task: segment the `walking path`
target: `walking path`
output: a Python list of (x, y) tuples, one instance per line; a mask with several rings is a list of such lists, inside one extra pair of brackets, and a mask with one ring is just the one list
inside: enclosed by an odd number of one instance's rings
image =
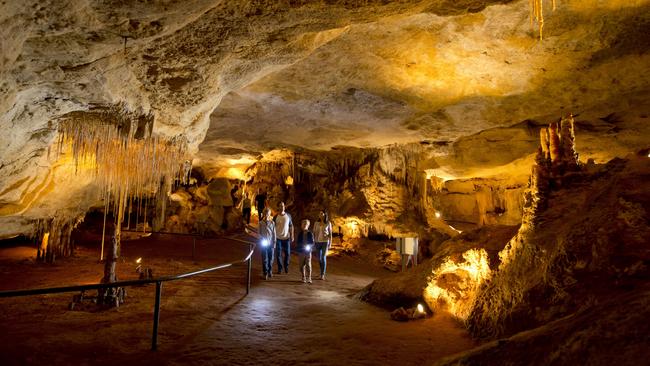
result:
[[(148, 352), (151, 325), (152, 287), (131, 288), (126, 304), (118, 309), (102, 312), (65, 310), (71, 294), (0, 301), (0, 331), (0, 360), (3, 365), (48, 363), (52, 365), (75, 364), (193, 365), (198, 364), (229, 365), (270, 365), (305, 364), (328, 365), (422, 365), (474, 346), (466, 331), (449, 317), (441, 314), (425, 320), (403, 323), (391, 321), (387, 311), (357, 300), (354, 295), (383, 271), (354, 258), (333, 258), (328, 261), (328, 280), (303, 284), (297, 268), (297, 257), (293, 257), (289, 275), (275, 275), (269, 282), (261, 279), (260, 257), (256, 252), (251, 295), (244, 296), (246, 266), (242, 265), (188, 280), (166, 284), (163, 288), (159, 344), (159, 352)], [(4, 282), (20, 272), (22, 285), (43, 277), (41, 285), (73, 283), (86, 279), (82, 275), (73, 280), (75, 273), (87, 274), (89, 282), (102, 272), (94, 257), (96, 253), (81, 251), (81, 256), (68, 265), (50, 267), (34, 266), (35, 276), (31, 276), (31, 266), (20, 261), (15, 269), (10, 261), (4, 261)], [(176, 242), (163, 243), (157, 238), (153, 249), (133, 244), (124, 246), (124, 257), (129, 261), (143, 254), (160, 275), (167, 266), (174, 272), (192, 269), (187, 259), (173, 260), (168, 259), (179, 246)], [(197, 251), (203, 257), (212, 244), (201, 243)], [(313, 260), (314, 272), (318, 274), (318, 262)], [(14, 287), (5, 282), (1, 288)], [(224, 246), (213, 255), (226, 251)], [(130, 265), (122, 262), (121, 269)], [(228, 256), (236, 256), (230, 249)]]

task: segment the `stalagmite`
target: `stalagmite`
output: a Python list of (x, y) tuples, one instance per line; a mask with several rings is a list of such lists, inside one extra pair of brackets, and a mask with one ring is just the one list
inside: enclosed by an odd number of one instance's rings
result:
[(548, 131), (546, 128), (542, 128), (541, 130), (540, 128), (540, 143), (542, 156), (547, 159), (550, 159), (549, 140)]
[(549, 149), (551, 162), (556, 163), (560, 162), (561, 154), (561, 149), (560, 138), (558, 132), (558, 122), (552, 122), (549, 126), (548, 133), (549, 131)]
[(571, 169), (576, 167), (578, 163), (578, 155), (575, 149), (575, 144), (574, 121), (573, 117), (570, 113), (569, 116), (562, 118), (561, 123), (561, 129), (560, 134), (562, 150), (562, 159), (565, 164), (567, 168)]

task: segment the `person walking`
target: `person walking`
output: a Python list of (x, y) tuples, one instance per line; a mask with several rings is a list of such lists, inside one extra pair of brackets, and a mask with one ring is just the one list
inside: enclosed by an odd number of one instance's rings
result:
[(327, 253), (331, 246), (332, 240), (332, 227), (327, 211), (321, 210), (319, 214), (319, 220), (314, 224), (315, 249), (318, 256), (320, 269), (320, 279), (325, 281), (326, 271), (326, 259)]
[(257, 193), (255, 197), (255, 201), (256, 207), (258, 214), (258, 220), (262, 220), (263, 216), (263, 212), (266, 206), (266, 202), (267, 198), (266, 192), (262, 193), (261, 189), (258, 188)]
[(285, 211), (285, 203), (280, 201), (280, 212), (275, 218), (277, 243), (276, 248), (276, 258), (278, 270), (277, 273), (280, 274), (284, 268), (284, 273), (288, 273), (288, 267), (290, 260), (290, 246), (294, 239), (294, 229), (291, 215)]
[(260, 221), (258, 227), (258, 233), (260, 241), (259, 244), (262, 257), (263, 273), (265, 279), (267, 280), (272, 277), (272, 267), (274, 252), (276, 245), (276, 230), (275, 223), (272, 218), (271, 211), (269, 208), (265, 208), (263, 214), (263, 220)]
[(312, 283), (311, 276), (312, 271), (311, 260), (311, 253), (314, 246), (314, 237), (313, 233), (309, 231), (310, 221), (306, 219), (301, 222), (302, 231), (298, 234), (296, 242), (297, 249), (300, 255), (300, 265), (303, 283)]
[(243, 218), (247, 225), (250, 225), (251, 209), (251, 200), (249, 196), (245, 190), (243, 193), (243, 197), (241, 202), (242, 206), (242, 214)]

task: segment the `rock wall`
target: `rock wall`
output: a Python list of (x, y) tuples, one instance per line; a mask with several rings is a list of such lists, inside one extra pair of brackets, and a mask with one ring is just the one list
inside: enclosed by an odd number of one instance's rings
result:
[(204, 235), (211, 235), (241, 228), (242, 224), (241, 214), (234, 205), (230, 192), (233, 186), (229, 179), (218, 178), (207, 182), (178, 188), (169, 197), (170, 203), (166, 211), (164, 227), (164, 231), (183, 233), (194, 233)]
[(433, 206), (437, 207), (443, 217), (450, 223), (467, 223), (479, 226), (490, 225), (518, 225), (521, 221), (521, 215), (523, 211), (523, 194), (526, 187), (526, 182), (513, 181), (513, 179), (483, 178), (473, 178), (475, 179), (452, 180), (444, 182), (441, 190), (433, 195)]
[(478, 296), (476, 306), (468, 321), (471, 331), (478, 336), (501, 336), (539, 325), (597, 303), (608, 297), (635, 286), (650, 274), (645, 264), (650, 257), (647, 239), (650, 229), (646, 211), (650, 204), (650, 197), (642, 182), (647, 181), (650, 173), (650, 160), (645, 152), (622, 159), (615, 159), (604, 165), (580, 165), (574, 146), (573, 118), (569, 116), (541, 131), (541, 143), (528, 190), (521, 229), (500, 254), (501, 262), (499, 269)]

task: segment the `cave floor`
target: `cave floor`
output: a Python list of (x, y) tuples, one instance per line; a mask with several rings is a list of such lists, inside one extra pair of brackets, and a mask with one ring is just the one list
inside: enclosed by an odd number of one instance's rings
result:
[[(387, 311), (354, 299), (354, 294), (374, 279), (389, 273), (357, 257), (329, 258), (327, 281), (315, 280), (311, 285), (302, 283), (298, 272), (297, 257), (293, 256), (289, 275), (277, 275), (270, 281), (262, 280), (259, 254), (255, 255), (251, 295), (245, 296), (245, 265), (238, 265), (221, 271), (163, 285), (158, 352), (150, 352), (154, 286), (128, 288), (127, 302), (117, 309), (98, 311), (93, 304), (85, 304), (72, 311), (67, 309), (73, 293), (5, 299), (0, 299), (0, 363), (4, 365), (23, 364), (77, 365), (118, 364), (217, 364), (221, 365), (328, 364), (332, 365), (351, 364), (367, 365), (387, 364), (420, 365), (476, 346), (464, 328), (443, 313), (424, 320), (405, 323), (392, 322)], [(134, 259), (144, 257), (145, 266), (153, 268), (155, 275), (178, 273), (241, 257), (244, 248), (216, 240), (202, 240), (197, 243), (197, 261), (191, 259), (192, 240), (151, 237), (122, 244), (122, 263), (118, 263), (118, 275), (121, 280), (136, 278)], [(102, 267), (98, 262), (98, 245), (79, 247), (75, 258), (60, 261), (53, 265), (33, 264), (33, 249), (20, 246), (0, 249), (0, 290), (96, 282), (101, 277)], [(318, 274), (318, 262), (312, 259), (313, 271)]]

